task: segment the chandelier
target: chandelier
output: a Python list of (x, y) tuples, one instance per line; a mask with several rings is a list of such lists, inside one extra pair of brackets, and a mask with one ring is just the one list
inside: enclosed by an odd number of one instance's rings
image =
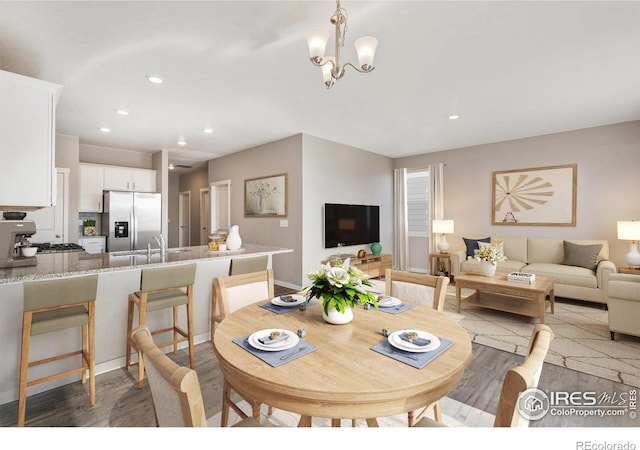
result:
[(307, 41), (310, 55), (310, 59), (313, 64), (321, 68), (323, 76), (324, 83), (328, 89), (334, 85), (335, 81), (343, 77), (347, 65), (362, 73), (366, 73), (371, 72), (374, 68), (373, 62), (378, 40), (370, 36), (365, 36), (358, 39), (354, 42), (358, 58), (358, 67), (350, 63), (340, 65), (340, 48), (344, 46), (344, 42), (347, 29), (347, 12), (342, 8), (339, 0), (338, 0), (336, 10), (330, 18), (330, 23), (335, 26), (335, 56), (324, 57), (329, 36), (329, 32), (325, 29), (317, 28), (310, 30), (307, 34)]

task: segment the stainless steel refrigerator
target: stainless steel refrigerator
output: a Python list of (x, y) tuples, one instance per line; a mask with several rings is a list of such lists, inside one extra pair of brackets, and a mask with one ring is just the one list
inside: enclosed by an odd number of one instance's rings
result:
[(106, 252), (146, 249), (148, 243), (153, 243), (153, 237), (161, 235), (161, 193), (152, 193), (117, 191), (103, 191), (102, 232), (107, 232), (106, 245)]

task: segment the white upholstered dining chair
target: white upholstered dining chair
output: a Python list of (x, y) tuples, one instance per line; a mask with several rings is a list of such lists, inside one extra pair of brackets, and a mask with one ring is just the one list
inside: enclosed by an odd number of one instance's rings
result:
[[(204, 427), (208, 426), (205, 414), (204, 403), (198, 377), (195, 370), (179, 365), (162, 352), (154, 342), (151, 333), (145, 324), (132, 330), (131, 337), (137, 348), (141, 350), (144, 361), (144, 366), (151, 391), (158, 427)], [(233, 426), (261, 426), (251, 418), (247, 418)]]
[[(274, 296), (274, 284), (273, 271), (269, 269), (256, 272), (213, 278), (213, 288), (216, 293), (216, 300), (212, 307), (211, 314), (217, 316), (212, 319), (212, 323), (222, 321), (228, 315), (241, 308), (257, 302), (270, 301)], [(221, 420), (221, 426), (227, 426), (228, 422), (229, 410), (233, 409), (241, 418), (249, 417), (231, 398), (233, 386), (225, 377), (223, 385), (223, 396)], [(252, 399), (244, 398), (252, 406), (252, 417), (257, 421), (259, 420), (261, 404)], [(211, 334), (213, 343), (214, 330), (212, 327)], [(217, 315), (216, 310), (220, 311)], [(271, 407), (268, 412), (271, 413)]]
[[(433, 308), (438, 311), (443, 311), (444, 307), (447, 286), (450, 282), (448, 277), (423, 274), (397, 270), (387, 269), (385, 272), (385, 284), (386, 282), (385, 294), (391, 296)], [(442, 420), (439, 401), (424, 408), (418, 413), (412, 411), (408, 413), (408, 425), (412, 426), (429, 412), (433, 410), (435, 420), (439, 422)]]
[[(523, 364), (508, 370), (504, 379), (494, 422), (494, 427), (528, 427), (529, 421), (521, 415), (518, 409), (519, 396), (526, 390), (536, 388), (538, 384), (542, 370), (544, 361), (554, 336), (552, 331), (547, 325), (539, 324), (534, 327), (530, 340), (528, 353)], [(415, 423), (415, 427), (445, 426), (440, 422), (436, 422), (426, 417)]]

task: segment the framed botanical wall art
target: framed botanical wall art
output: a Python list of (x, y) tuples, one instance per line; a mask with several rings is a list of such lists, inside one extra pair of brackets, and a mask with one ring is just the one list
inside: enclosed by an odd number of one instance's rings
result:
[(576, 217), (577, 164), (564, 165), (492, 172), (492, 225), (521, 226), (576, 226)]
[(287, 201), (286, 197), (287, 191), (287, 174), (278, 174), (264, 177), (249, 179), (245, 180), (245, 200), (244, 213), (245, 217), (287, 217)]

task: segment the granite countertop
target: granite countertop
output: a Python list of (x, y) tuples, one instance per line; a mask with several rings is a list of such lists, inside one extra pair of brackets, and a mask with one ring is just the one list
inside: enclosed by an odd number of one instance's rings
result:
[(14, 283), (25, 281), (78, 275), (111, 271), (126, 270), (143, 266), (155, 266), (177, 264), (185, 262), (209, 259), (229, 259), (235, 257), (257, 256), (267, 254), (291, 253), (292, 249), (249, 244), (243, 244), (243, 249), (232, 251), (209, 251), (207, 246), (186, 247), (177, 249), (168, 249), (163, 259), (158, 249), (154, 249), (149, 260), (146, 251), (142, 250), (133, 252), (118, 252), (94, 254), (83, 252), (68, 252), (43, 254), (37, 253), (37, 265), (33, 266), (0, 269), (0, 284)]

